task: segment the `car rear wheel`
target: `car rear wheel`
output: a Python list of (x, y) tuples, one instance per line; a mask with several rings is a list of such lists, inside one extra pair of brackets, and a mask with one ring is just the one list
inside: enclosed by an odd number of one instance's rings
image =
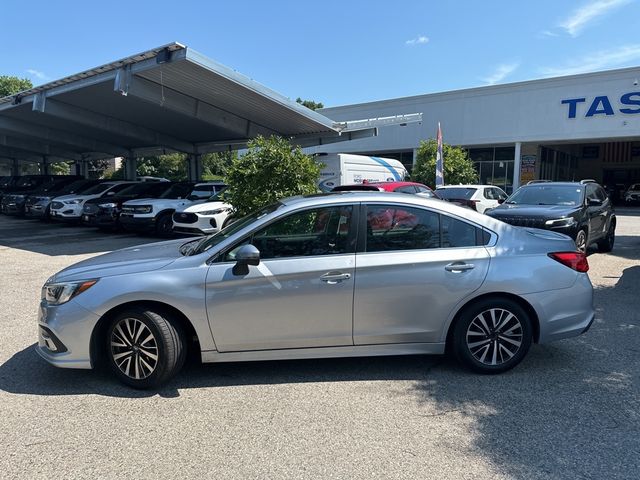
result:
[(460, 315), (454, 327), (452, 339), (452, 345), (454, 354), (461, 363), (473, 371), (486, 374), (492, 374), (504, 372), (514, 367), (521, 362), (529, 349), (532, 342), (532, 330), (531, 319), (524, 309), (516, 302), (505, 298), (489, 298), (474, 304), (464, 310)]
[(604, 253), (612, 251), (615, 241), (615, 229), (616, 225), (615, 220), (612, 220), (606, 235), (604, 239), (600, 240), (597, 244), (599, 251)]
[(586, 230), (582, 229), (580, 230), (579, 230), (576, 236), (575, 242), (577, 250), (581, 252), (585, 252), (586, 254), (587, 248), (587, 235)]
[(184, 363), (186, 350), (182, 331), (177, 323), (164, 314), (142, 308), (133, 308), (122, 313), (113, 319), (107, 332), (106, 343), (106, 349), (111, 369), (122, 382), (135, 388), (142, 389), (157, 387), (172, 378), (180, 369)]

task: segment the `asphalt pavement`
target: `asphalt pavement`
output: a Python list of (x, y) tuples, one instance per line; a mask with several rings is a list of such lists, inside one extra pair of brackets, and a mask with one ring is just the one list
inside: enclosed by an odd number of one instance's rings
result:
[(303, 478), (370, 479), (374, 478), (441, 479), (638, 479), (640, 472), (640, 209), (619, 209), (616, 245), (610, 254), (591, 253), (589, 274), (595, 288), (596, 321), (587, 335), (542, 346), (534, 345), (522, 365), (498, 377), (471, 374), (446, 357), (428, 356), (266, 362), (187, 366), (181, 374), (159, 392), (140, 392), (121, 385), (104, 372), (63, 370), (49, 366), (35, 354), (37, 308), (42, 285), (49, 276), (68, 265), (109, 250), (154, 240), (133, 235), (110, 235), (75, 226), (50, 225), (0, 215), (0, 478), (254, 478), (277, 479)]

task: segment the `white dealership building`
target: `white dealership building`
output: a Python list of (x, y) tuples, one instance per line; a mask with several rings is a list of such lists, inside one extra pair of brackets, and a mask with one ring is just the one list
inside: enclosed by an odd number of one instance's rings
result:
[(442, 127), (444, 142), (467, 148), (478, 171), (481, 183), (489, 183), (501, 186), (507, 190), (533, 179), (568, 180), (592, 178), (608, 186), (618, 197), (623, 188), (633, 182), (640, 182), (640, 67), (615, 70), (407, 97), (323, 109), (319, 112), (335, 121), (359, 120), (404, 114), (423, 113), (423, 122), (380, 128), (378, 136), (314, 148), (314, 152), (340, 152), (379, 155), (398, 159), (411, 167), (420, 141), (435, 137), (438, 121)]

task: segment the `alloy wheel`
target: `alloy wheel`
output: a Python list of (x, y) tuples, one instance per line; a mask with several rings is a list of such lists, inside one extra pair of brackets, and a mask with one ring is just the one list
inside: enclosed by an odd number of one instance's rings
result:
[(138, 380), (147, 378), (155, 371), (159, 358), (159, 354), (157, 340), (147, 325), (137, 318), (124, 318), (117, 323), (113, 329), (110, 341), (112, 359), (120, 371), (129, 378)]
[(587, 248), (587, 240), (586, 233), (584, 230), (580, 230), (577, 234), (575, 242), (577, 250), (581, 252), (586, 252)]
[(466, 331), (466, 342), (468, 350), (477, 361), (485, 365), (495, 366), (504, 364), (513, 358), (520, 349), (523, 341), (523, 325), (515, 314), (507, 310), (499, 308), (493, 308), (484, 311), (474, 317)]

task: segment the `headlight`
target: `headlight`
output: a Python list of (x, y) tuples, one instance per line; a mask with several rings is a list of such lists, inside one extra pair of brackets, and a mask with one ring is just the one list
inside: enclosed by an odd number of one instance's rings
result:
[(570, 227), (576, 224), (576, 220), (572, 217), (566, 217), (568, 218), (564, 218), (548, 220), (545, 223), (546, 226), (551, 227)]
[(42, 290), (41, 299), (52, 305), (59, 305), (67, 302), (74, 297), (87, 290), (95, 284), (98, 280), (86, 280), (88, 281), (76, 282), (48, 283), (43, 286)]
[(71, 199), (73, 200), (68, 200), (62, 202), (65, 204), (72, 205), (81, 204), (83, 201), (83, 199)]
[(228, 210), (227, 208), (220, 208), (216, 209), (207, 211), (197, 212), (198, 215), (216, 215), (224, 212)]
[(102, 208), (116, 208), (117, 206), (117, 204), (115, 203), (104, 203), (97, 205)]
[(152, 206), (146, 205), (142, 206), (135, 206), (134, 209), (134, 213), (139, 213), (144, 214), (151, 213), (152, 211)]

